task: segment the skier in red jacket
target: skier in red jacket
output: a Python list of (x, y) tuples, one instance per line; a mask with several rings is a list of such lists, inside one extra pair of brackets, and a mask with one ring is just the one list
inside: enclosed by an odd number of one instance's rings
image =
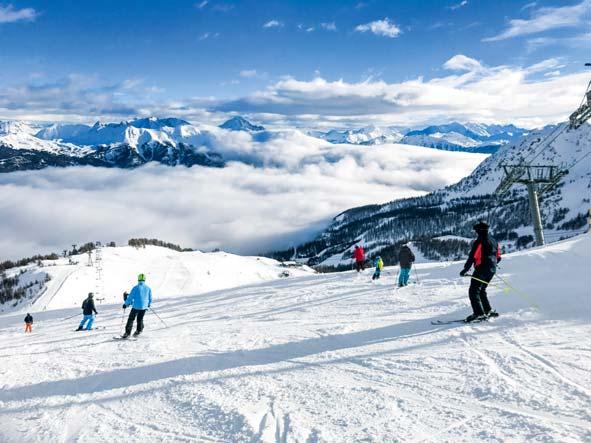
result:
[(363, 270), (364, 268), (365, 258), (365, 254), (364, 250), (362, 246), (356, 245), (353, 254), (353, 258), (355, 261), (355, 269), (359, 272)]

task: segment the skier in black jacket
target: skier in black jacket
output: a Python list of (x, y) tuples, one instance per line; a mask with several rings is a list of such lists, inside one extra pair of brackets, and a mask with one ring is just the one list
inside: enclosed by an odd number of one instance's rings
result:
[(94, 318), (94, 314), (99, 314), (96, 310), (93, 297), (92, 291), (84, 301), (82, 305), (83, 313), (83, 318), (77, 330), (80, 331), (84, 329), (84, 324), (88, 321), (86, 328), (86, 330), (91, 330), (93, 324)]
[(408, 244), (404, 244), (400, 250), (398, 256), (400, 268), (398, 286), (401, 287), (407, 286), (412, 266), (415, 260), (415, 257), (413, 253)]
[(497, 263), (501, 261), (501, 253), (499, 244), (488, 232), (489, 226), (483, 220), (474, 225), (474, 229), (477, 234), (477, 239), (473, 242), (469, 256), (459, 276), (465, 276), (474, 264), (474, 269), (469, 290), (469, 296), (473, 313), (465, 319), (467, 323), (475, 320), (483, 320), (489, 317), (498, 317), (498, 313), (491, 308), (486, 291), (487, 286), (494, 276), (497, 269)]

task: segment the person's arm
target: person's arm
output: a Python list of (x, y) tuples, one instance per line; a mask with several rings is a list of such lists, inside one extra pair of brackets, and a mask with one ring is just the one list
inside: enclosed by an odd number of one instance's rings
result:
[(124, 306), (128, 306), (132, 304), (134, 300), (135, 296), (136, 298), (137, 289), (135, 286), (131, 291), (127, 298), (124, 302)]
[(467, 261), (466, 261), (462, 272), (465, 273), (471, 268), (474, 263), (474, 259), (475, 253), (480, 244), (480, 243), (479, 239), (476, 239), (473, 243), (470, 251), (469, 254)]
[(410, 252), (410, 256), (411, 260), (409, 261), (414, 262), (416, 258), (415, 257), (414, 253), (411, 250)]
[(98, 314), (98, 313), (95, 306), (94, 299), (92, 302), (92, 309), (95, 315)]
[(149, 290), (149, 294), (148, 307), (151, 307), (152, 301), (152, 291), (150, 287)]

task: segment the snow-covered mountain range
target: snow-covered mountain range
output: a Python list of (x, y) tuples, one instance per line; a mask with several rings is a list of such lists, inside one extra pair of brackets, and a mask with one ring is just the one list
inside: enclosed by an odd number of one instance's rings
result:
[(340, 130), (332, 130), (327, 132), (309, 131), (310, 135), (326, 140), (332, 143), (345, 143), (365, 145), (372, 145), (388, 143), (400, 143), (446, 150), (485, 153), (493, 153), (505, 144), (513, 142), (527, 134), (529, 130), (510, 125), (490, 125), (474, 123), (463, 124), (454, 122), (449, 124), (430, 126), (419, 129), (415, 129), (396, 127), (385, 127), (369, 126), (358, 129)]
[[(295, 129), (273, 130), (252, 123), (243, 117), (235, 116), (218, 126), (204, 125), (195, 125), (179, 118), (141, 118), (115, 123), (97, 122), (93, 125), (56, 123), (44, 125), (27, 123), (18, 121), (0, 122), (0, 172), (7, 172), (56, 166), (88, 165), (125, 168), (136, 167), (151, 161), (159, 162), (168, 165), (197, 165), (223, 167), (226, 161), (237, 159), (232, 147), (240, 137), (259, 143), (268, 142), (280, 133), (301, 132)], [(307, 136), (336, 144), (359, 145), (377, 145), (398, 143), (452, 151), (490, 153), (526, 134), (527, 130), (510, 125), (452, 124), (433, 126), (420, 129), (369, 126), (360, 129), (321, 131), (308, 131)]]
[[(469, 238), (473, 235), (471, 227), (479, 219), (487, 219), (506, 250), (513, 250), (533, 245), (533, 240), (527, 192), (524, 186), (516, 185), (506, 195), (498, 196), (493, 194), (503, 176), (502, 164), (516, 163), (523, 159), (527, 161), (535, 160), (535, 164), (550, 164), (568, 168), (569, 174), (561, 180), (555, 188), (542, 195), (541, 209), (547, 241), (554, 241), (572, 236), (587, 229), (587, 215), (591, 205), (591, 124), (587, 123), (575, 130), (568, 129), (568, 123), (535, 131), (518, 141), (505, 145), (479, 165), (474, 172), (456, 184), (421, 197), (399, 200), (382, 205), (372, 205), (351, 209), (335, 217), (331, 225), (314, 240), (297, 248), (297, 258), (312, 264), (336, 268), (349, 266), (353, 245), (359, 243), (365, 246), (371, 257), (379, 254), (390, 263), (397, 263), (397, 251), (403, 242), (414, 240), (418, 249), (428, 257), (435, 259), (462, 257), (466, 252), (468, 242), (442, 237), (451, 234)], [(275, 253), (274, 257), (293, 258), (294, 250)]]
[(265, 127), (254, 125), (240, 117), (234, 117), (218, 127), (207, 125), (196, 126), (178, 118), (160, 118), (150, 117), (114, 123), (105, 123), (97, 122), (92, 126), (80, 124), (53, 124), (44, 126), (32, 125), (22, 122), (0, 122), (0, 172), (9, 172), (17, 170), (38, 169), (49, 166), (87, 165), (128, 168), (138, 166), (150, 161), (155, 161), (172, 166), (179, 164), (187, 166), (198, 165), (219, 167), (224, 165), (224, 161), (217, 148), (224, 148), (232, 138), (227, 131), (263, 131)]

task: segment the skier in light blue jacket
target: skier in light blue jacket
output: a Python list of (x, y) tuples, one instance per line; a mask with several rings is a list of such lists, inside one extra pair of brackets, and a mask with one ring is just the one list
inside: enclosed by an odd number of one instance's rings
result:
[(145, 274), (139, 274), (138, 279), (138, 284), (133, 288), (123, 304), (123, 309), (125, 309), (131, 305), (132, 307), (126, 326), (125, 333), (121, 338), (127, 338), (130, 336), (134, 321), (137, 317), (137, 327), (134, 336), (140, 335), (144, 327), (143, 320), (146, 310), (151, 307), (152, 301), (152, 291), (145, 283)]

